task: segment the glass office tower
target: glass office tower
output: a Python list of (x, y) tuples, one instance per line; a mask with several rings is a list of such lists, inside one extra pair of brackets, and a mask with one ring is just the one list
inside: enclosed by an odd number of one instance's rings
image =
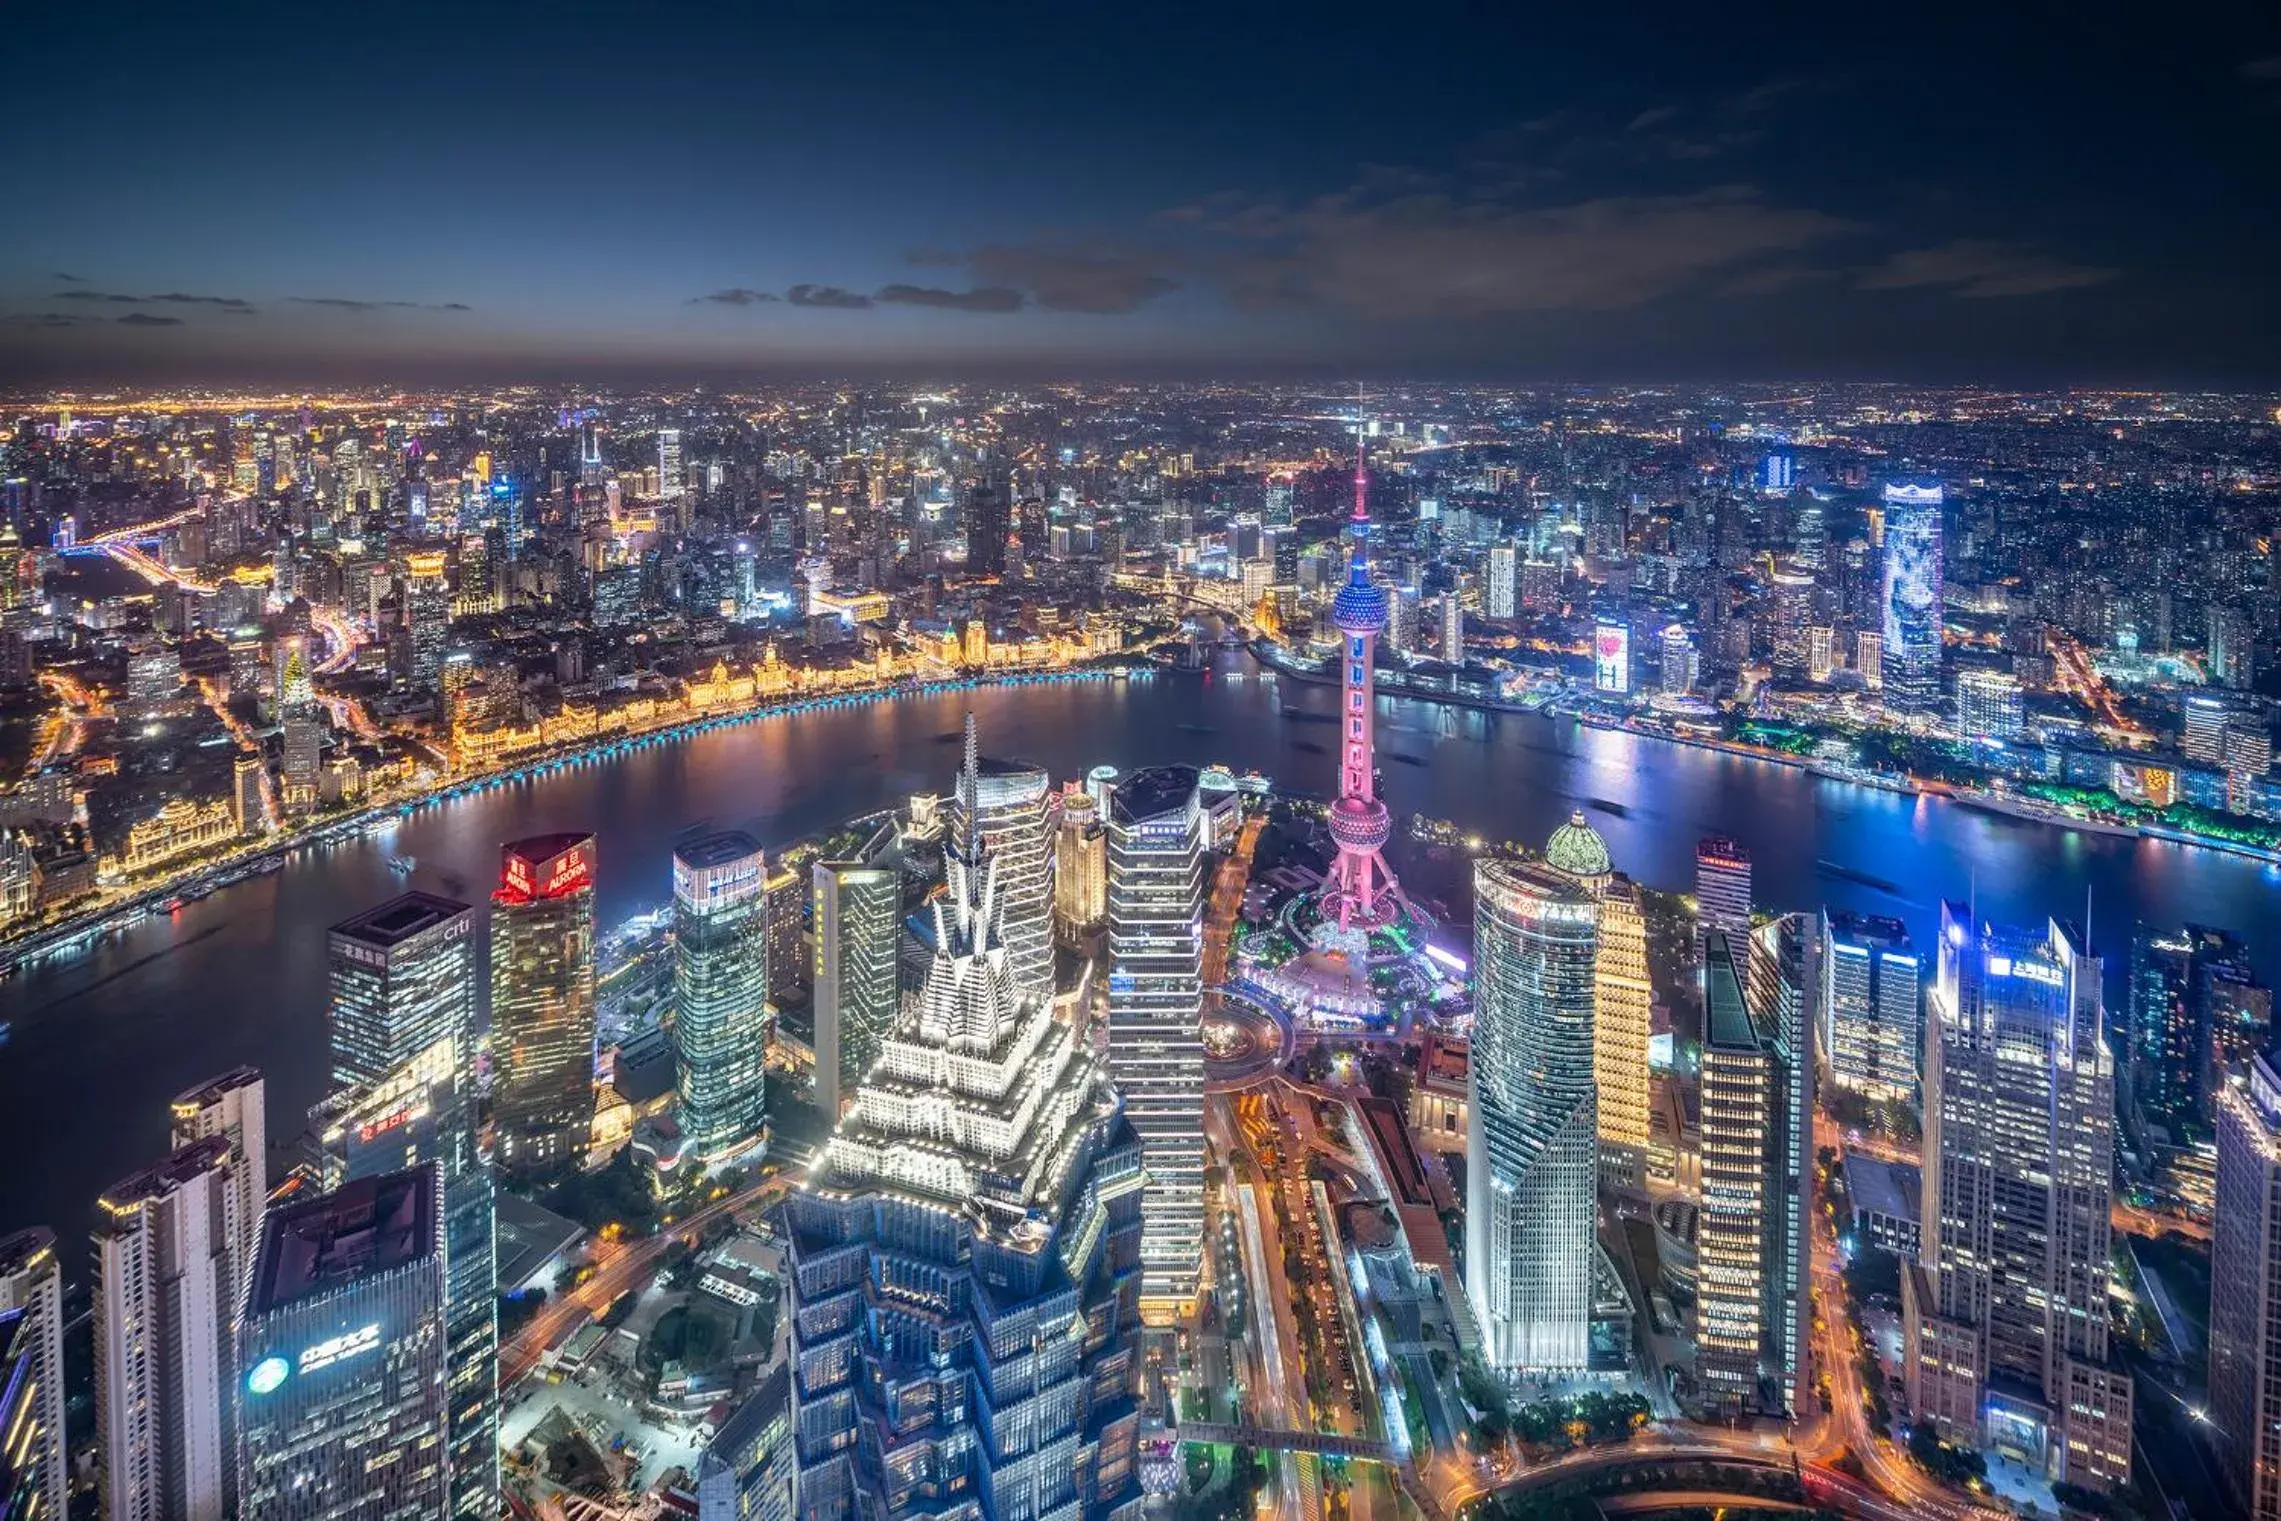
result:
[(589, 1145), (594, 1111), (595, 970), (595, 844), (592, 835), (565, 833), (517, 841), (503, 849), (501, 884), (493, 896), (491, 1038), (495, 1154), (501, 1167), (517, 1173), (545, 1172), (575, 1164)]
[(765, 1119), (765, 1064), (769, 1034), (766, 897), (763, 852), (758, 843), (740, 830), (710, 834), (676, 848), (674, 856), (675, 1069), (678, 1122), (691, 1155), (707, 1161), (728, 1157), (760, 1140)]
[(1204, 1095), (1201, 1027), (1203, 852), (1197, 771), (1190, 766), (1142, 768), (1118, 781), (1109, 802), (1109, 1067), (1146, 1154), (1151, 1187), (1144, 1255), (1151, 1315), (1173, 1316), (1197, 1294), (1203, 1239)]
[(1598, 905), (1590, 893), (1566, 872), (1526, 862), (1484, 861), (1476, 866), (1475, 1017), (1469, 1076), (1467, 1285), (1484, 1338), (1486, 1359), (1497, 1369), (1538, 1373), (1581, 1371), (1587, 1368), (1596, 1237), (1597, 1125), (1594, 1078), (1594, 1018)]

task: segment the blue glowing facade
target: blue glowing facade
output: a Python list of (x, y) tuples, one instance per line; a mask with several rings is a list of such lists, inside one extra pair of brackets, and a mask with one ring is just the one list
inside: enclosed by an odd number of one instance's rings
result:
[(1932, 714), (1940, 706), (1943, 657), (1943, 489), (1938, 485), (1893, 484), (1884, 488), (1883, 574), (1881, 672), (1886, 705), (1897, 713)]

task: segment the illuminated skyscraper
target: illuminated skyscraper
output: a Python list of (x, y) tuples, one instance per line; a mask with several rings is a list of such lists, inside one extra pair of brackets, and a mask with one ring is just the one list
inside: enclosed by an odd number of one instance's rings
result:
[(1364, 433), (1358, 428), (1354, 497), (1348, 532), (1352, 541), (1349, 578), (1332, 603), (1332, 620), (1341, 633), (1341, 734), (1338, 796), (1329, 810), (1329, 830), (1337, 849), (1321, 907), (1326, 928), (1333, 927), (1348, 950), (1357, 948), (1371, 930), (1394, 920), (1401, 907), (1400, 890), (1381, 853), (1392, 832), (1390, 812), (1374, 793), (1374, 672), (1376, 639), (1388, 621), (1389, 597), (1371, 578)]
[(272, 684), (279, 713), (288, 713), (309, 706), (315, 699), (308, 666), (305, 639), (297, 634), (279, 640), (274, 649), (275, 677)]
[(1766, 1232), (1766, 1325), (1762, 1361), (1765, 1409), (1796, 1415), (1805, 1410), (1813, 1392), (1810, 1340), (1812, 1320), (1811, 1259), (1813, 1131), (1819, 944), (1814, 917), (1793, 912), (1755, 927), (1750, 940), (1746, 991), (1774, 1079), (1774, 1105), (1768, 1119), (1769, 1214)]
[(282, 807), (289, 812), (305, 812), (316, 807), (320, 794), (322, 760), (328, 731), (321, 709), (310, 703), (287, 711), (281, 725), (280, 788)]
[(1182, 765), (1140, 769), (1120, 778), (1111, 797), (1108, 829), (1110, 970), (1108, 1000), (1109, 1068), (1144, 1150), (1151, 1187), (1143, 1252), (1146, 1298), (1169, 1313), (1195, 1299), (1203, 1239), (1204, 1096), (1202, 1012), (1203, 844), (1197, 770)]
[(1659, 682), (1661, 691), (1668, 696), (1686, 696), (1692, 693), (1698, 674), (1698, 659), (1691, 637), (1684, 626), (1674, 623), (1664, 629), (1659, 638)]
[(2167, 1128), (2175, 1141), (2203, 1131), (2212, 1120), (2214, 1100), (2231, 1073), (2238, 1078), (2246, 1073), (2247, 1060), (2271, 1042), (2271, 992), (2258, 981), (2242, 939), (2227, 931), (2191, 923), (2169, 931), (2143, 922), (2134, 932), (2128, 998), (2127, 1037), (2134, 1101), (2145, 1116)]
[(2245, 1085), (2222, 1092), (2217, 1101), (2217, 1202), (2210, 1270), (2208, 1376), (2211, 1421), (2226, 1446), (2228, 1476), (2252, 1521), (2281, 1521), (2281, 1081), (2266, 1054), (2252, 1057)]
[(665, 428), (658, 431), (659, 492), (662, 498), (668, 501), (676, 501), (685, 493), (686, 481), (683, 465), (681, 431), (676, 428)]
[(2109, 1358), (2111, 1194), (2114, 1163), (2113, 1063), (2104, 1038), (2100, 964), (2074, 928), (2053, 920), (2041, 935), (1978, 923), (1963, 905), (1944, 902), (1937, 970), (1926, 999), (1922, 1240), (1919, 1259), (1902, 1276), (1910, 1407), (1950, 1438), (1996, 1451), (2055, 1479), (2101, 1488), (2130, 1481), (2132, 1391), (2130, 1376)]
[(97, 1471), (103, 1516), (109, 1521), (219, 1521), (234, 1514), (232, 1451), (233, 1321), (238, 1301), (231, 1278), (238, 1195), (230, 1140), (217, 1134), (178, 1150), (164, 1162), (131, 1176), (103, 1193), (93, 1241)]
[(2226, 734), (2234, 716), (2232, 704), (2223, 696), (2207, 693), (2189, 693), (2181, 701), (2181, 729), (2178, 748), (2190, 759), (2213, 765), (2223, 764)]
[(947, 854), (948, 891), (933, 905), (935, 953), (922, 991), (891, 1035), (803, 1187), (787, 1201), (793, 1412), (800, 1512), (812, 1521), (896, 1521), (905, 1517), (1061, 1516), (1080, 1521), (1138, 1514), (1136, 1452), (1142, 1155), (1115, 1093), (1076, 1030), (1053, 1019), (1050, 1004), (1019, 992), (1008, 950), (997, 940), (996, 871), (971, 830)]
[(1884, 488), (1882, 682), (1887, 707), (1897, 712), (1920, 715), (1934, 713), (1940, 705), (1943, 661), (1943, 489), (1938, 485), (1891, 484)]
[(1752, 863), (1748, 851), (1731, 839), (1714, 836), (1700, 839), (1696, 855), (1697, 951), (1703, 950), (1710, 932), (1722, 932), (1738, 943), (1750, 932), (1752, 915)]
[(692, 1155), (709, 1162), (733, 1154), (760, 1139), (765, 1117), (765, 1066), (769, 1032), (766, 895), (763, 853), (758, 843), (742, 831), (722, 831), (678, 847), (674, 854), (675, 1067), (678, 1123)]
[(499, 1512), (498, 1363), (495, 1187), (489, 1165), (479, 1151), (472, 1032), (444, 1035), (388, 1075), (355, 1089), (342, 1090), (310, 1116), (321, 1152), (322, 1184), (328, 1190), (420, 1166), (440, 1168), (446, 1271), (445, 1296), (452, 1515), (476, 1521)]
[(439, 675), (450, 644), (451, 598), (447, 574), (448, 557), (440, 550), (416, 550), (405, 557), (402, 610), (407, 673), (414, 684), (424, 688), (434, 685)]
[(1700, 1066), (1701, 1187), (1698, 1223), (1696, 1326), (1699, 1374), (1710, 1404), (1745, 1411), (1757, 1406), (1765, 1325), (1765, 1234), (1773, 1204), (1770, 1193), (1779, 1180), (1771, 1174), (1766, 1140), (1779, 1080), (1748, 1006), (1733, 944), (1724, 931), (1711, 931), (1706, 944), (1705, 1023)]
[(812, 870), (814, 956), (813, 1009), (817, 1108), (828, 1118), (836, 1118), (878, 1055), (881, 1042), (895, 1023), (899, 1002), (898, 955), (901, 942), (901, 883), (898, 871), (858, 860), (818, 861)]
[(265, 1086), (261, 1073), (251, 1067), (238, 1067), (178, 1096), (171, 1105), (171, 1144), (178, 1149), (211, 1137), (221, 1137), (230, 1144), (234, 1228), (230, 1245), (229, 1298), (233, 1319), (251, 1272), (267, 1198)]
[(357, 1515), (436, 1518), (450, 1513), (445, 1258), (438, 1168), (421, 1166), (357, 1181), (313, 1199), (282, 1205), (268, 1221), (238, 1344), (240, 1435), (235, 1459), (241, 1516), (247, 1521), (291, 1521), (338, 1514), (353, 1495)]
[(1054, 837), (1054, 918), (1057, 935), (1073, 944), (1105, 919), (1107, 908), (1107, 840), (1100, 809), (1090, 793), (1072, 790), (1062, 794)]
[(1399, 654), (1416, 657), (1427, 653), (1421, 637), (1421, 605), (1419, 593), (1415, 585), (1396, 585), (1386, 588), (1388, 599), (1388, 615), (1384, 632), (1388, 647)]
[(472, 1039), (476, 1023), (473, 909), (454, 900), (415, 890), (332, 927), (328, 936), (333, 1081), (336, 1087), (358, 1086), (378, 1079), (449, 1033)]
[(1809, 1393), (1806, 1341), (1810, 1313), (1809, 1190), (1811, 1135), (1811, 1010), (1816, 926), (1803, 915), (1769, 921), (1744, 942), (1713, 930), (1706, 944), (1705, 1027), (1700, 1070), (1701, 1177), (1697, 1245), (1696, 1325), (1700, 1375), (1707, 1403), (1724, 1413), (1796, 1414)]
[(2025, 729), (2023, 692), (2017, 679), (2005, 672), (1977, 669), (1960, 672), (1955, 682), (1958, 707), (1957, 731), (1968, 740), (2008, 742), (2018, 739)]
[(70, 1453), (67, 1445), (61, 1281), (55, 1239), (51, 1231), (36, 1226), (0, 1239), (0, 1515), (32, 1521), (67, 1521)]
[(265, 833), (271, 823), (267, 801), (267, 770), (262, 756), (242, 752), (233, 761), (232, 807), (241, 833), (249, 836)]
[(1522, 609), (1534, 612), (1552, 611), (1561, 605), (1563, 570), (1559, 562), (1531, 558), (1521, 564), (1519, 574), (1519, 598)]
[(947, 826), (952, 841), (967, 837), (966, 809), (972, 807), (984, 850), (998, 863), (1000, 932), (1020, 994), (1050, 1002), (1054, 992), (1054, 954), (1052, 936), (1053, 822), (1050, 799), (1050, 779), (1044, 770), (1024, 762), (995, 759), (982, 754), (972, 713), (966, 719), (967, 768), (973, 779), (952, 800)]
[(808, 986), (812, 974), (806, 950), (808, 901), (811, 885), (809, 877), (782, 864), (781, 860), (766, 882), (768, 937), (767, 957), (773, 995)]
[(1484, 599), (1486, 615), (1492, 619), (1511, 620), (1518, 613), (1518, 549), (1510, 543), (1492, 545), (1487, 554), (1486, 585)]
[(2240, 608), (2220, 604), (2206, 611), (2205, 668), (2212, 682), (2222, 687), (2246, 689), (2252, 686), (2256, 673), (2256, 635), (2253, 621)]
[(590, 1139), (594, 1104), (595, 974), (594, 841), (591, 835), (566, 833), (526, 839), (504, 847), (501, 886), (493, 895), (491, 1035), (496, 1155), (502, 1168), (518, 1172), (546, 1171), (570, 1164), (583, 1154)]
[(1810, 571), (1786, 561), (1773, 566), (1766, 583), (1772, 665), (1776, 675), (1803, 680), (1809, 669), (1809, 630), (1813, 626), (1815, 579)]
[(1645, 924), (1635, 883), (1615, 873), (1604, 840), (1579, 811), (1550, 838), (1546, 863), (1573, 878), (1599, 902), (1593, 1017), (1593, 1062), (1600, 1174), (1615, 1187), (1642, 1187), (1649, 1139), (1649, 1043), (1653, 1004)]
[(1896, 919), (1826, 912), (1822, 915), (1820, 952), (1822, 1043), (1834, 1086), (1873, 1100), (1913, 1105), (1916, 1101), (1921, 1032), (1921, 966), (1904, 925)]
[(1598, 907), (1592, 896), (1566, 873), (1530, 863), (1484, 860), (1475, 867), (1475, 1024), (1469, 1068), (1466, 1282), (1491, 1365), (1507, 1371), (1579, 1372), (1588, 1366), (1596, 1224), (1597, 1122), (1593, 1070)]

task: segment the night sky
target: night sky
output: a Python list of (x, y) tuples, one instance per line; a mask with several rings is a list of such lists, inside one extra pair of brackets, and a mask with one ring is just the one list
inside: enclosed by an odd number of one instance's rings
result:
[(739, 373), (1394, 375), (1527, 380), (1866, 378), (2005, 383), (2275, 384), (2281, 371), (2281, 9), (2270, 5), (1537, 5), (897, 7), (43, 4), (13, 8), (0, 43), (0, 377), (16, 381), (367, 380)]

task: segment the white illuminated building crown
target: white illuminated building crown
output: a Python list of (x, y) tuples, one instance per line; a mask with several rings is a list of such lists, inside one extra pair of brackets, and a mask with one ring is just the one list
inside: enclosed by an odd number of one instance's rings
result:
[[(906, 1008), (823, 1153), (811, 1187), (852, 1193), (868, 1187), (969, 1213), (977, 1230), (1011, 1241), (1046, 1238), (1070, 1168), (1089, 1155), (1084, 1140), (1093, 1125), (1114, 1112), (1118, 1102), (1091, 1053), (1046, 1002), (1016, 994), (1001, 930), (996, 871), (972, 827), (947, 853), (947, 890), (932, 906), (935, 952), (924, 986)], [(973, 722), (969, 717), (963, 788), (969, 821), (978, 774)]]

